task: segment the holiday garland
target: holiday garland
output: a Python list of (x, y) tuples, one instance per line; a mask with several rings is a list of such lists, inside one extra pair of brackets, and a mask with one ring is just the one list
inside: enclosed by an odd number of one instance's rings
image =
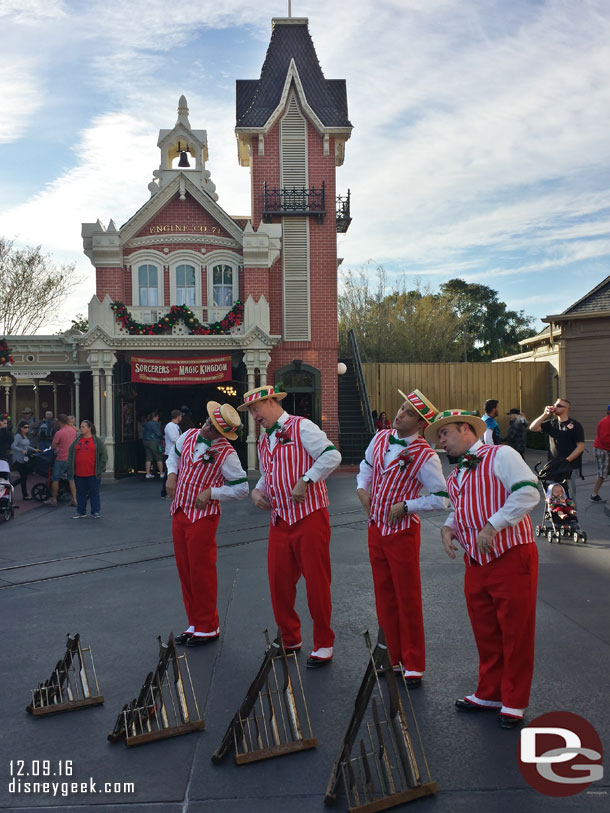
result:
[(232, 328), (241, 324), (243, 319), (244, 306), (238, 299), (229, 312), (219, 321), (209, 324), (201, 323), (187, 305), (175, 305), (171, 307), (167, 314), (156, 322), (151, 324), (140, 323), (133, 319), (125, 304), (119, 301), (112, 302), (111, 308), (114, 312), (116, 321), (131, 335), (161, 335), (169, 333), (178, 322), (183, 322), (191, 334), (198, 335), (217, 335), (228, 334)]
[(11, 355), (11, 349), (5, 339), (1, 339), (0, 342), (0, 366), (6, 366), (15, 362)]

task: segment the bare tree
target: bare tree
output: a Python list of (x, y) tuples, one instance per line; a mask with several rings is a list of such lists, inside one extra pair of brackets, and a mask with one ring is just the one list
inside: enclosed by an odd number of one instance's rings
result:
[(0, 237), (0, 335), (15, 335), (35, 332), (45, 325), (52, 323), (74, 283), (79, 281), (74, 278), (74, 264), (57, 266), (52, 261), (50, 257), (41, 253), (41, 246), (19, 249), (13, 248), (13, 242)]

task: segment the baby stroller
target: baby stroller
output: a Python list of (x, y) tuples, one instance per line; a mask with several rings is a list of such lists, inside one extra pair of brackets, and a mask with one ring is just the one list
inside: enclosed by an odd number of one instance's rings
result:
[[(31, 456), (31, 466), (34, 473), (46, 478), (46, 482), (42, 483), (38, 483), (31, 488), (31, 495), (35, 500), (43, 502), (51, 498), (51, 481), (52, 471), (55, 455), (53, 450), (50, 448)], [(69, 487), (67, 478), (64, 476), (59, 480), (58, 501), (65, 494), (70, 495)]]
[(0, 517), (5, 521), (9, 521), (14, 515), (14, 501), (13, 497), (14, 491), (10, 478), (10, 467), (8, 462), (4, 460), (0, 460)]
[(576, 543), (580, 542), (587, 543), (587, 533), (581, 530), (577, 516), (573, 509), (562, 511), (556, 511), (554, 491), (556, 496), (560, 496), (566, 500), (570, 498), (569, 481), (572, 470), (570, 463), (562, 459), (553, 459), (543, 466), (538, 462), (534, 468), (545, 493), (545, 506), (542, 524), (535, 527), (536, 536), (545, 536), (550, 544), (554, 541), (561, 542), (562, 538), (570, 538)]

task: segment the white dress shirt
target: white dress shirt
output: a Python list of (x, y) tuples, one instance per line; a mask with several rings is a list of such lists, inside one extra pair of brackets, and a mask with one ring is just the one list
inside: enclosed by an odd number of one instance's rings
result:
[[(314, 423), (308, 419), (302, 419), (299, 423), (300, 440), (306, 451), (314, 458), (314, 462), (308, 470), (300, 476), (307, 475), (313, 483), (326, 479), (337, 467), (341, 462), (341, 454), (337, 449), (333, 448), (325, 452), (324, 450), (333, 445), (324, 432)], [(261, 468), (261, 477), (256, 485), (257, 489), (266, 494), (265, 473)], [(276, 422), (282, 427), (290, 415), (284, 410)], [(271, 452), (274, 448), (276, 443), (275, 430), (269, 437)], [(262, 426), (260, 431), (265, 431)]]
[[(442, 465), (436, 452), (433, 457), (421, 466), (416, 477), (423, 486), (430, 493), (407, 501), (407, 513), (411, 514), (423, 511), (444, 510), (448, 508), (448, 498), (438, 495), (438, 492), (447, 492), (446, 482), (442, 470)], [(370, 488), (373, 477), (373, 450), (376, 439), (375, 435), (367, 448), (357, 476), (357, 489), (361, 488), (370, 493)], [(389, 444), (383, 459), (384, 468), (388, 467), (393, 460), (405, 449), (401, 444)], [(407, 447), (418, 435), (416, 433), (403, 439)], [(397, 433), (393, 430), (392, 434), (397, 438)]]
[(166, 424), (164, 432), (165, 442), (165, 455), (169, 456), (170, 453), (173, 449), (178, 438), (180, 437), (181, 433), (180, 429), (177, 423), (171, 421)]
[[(221, 468), (221, 472), (226, 482), (224, 486), (211, 488), (211, 499), (218, 500), (239, 500), (248, 496), (249, 490), (246, 473), (241, 466), (237, 453), (233, 451), (224, 461)], [(169, 473), (178, 474), (179, 468), (179, 459), (186, 433), (179, 436), (168, 456), (166, 464)], [(209, 447), (213, 448), (216, 441), (211, 442), (204, 438), (202, 443), (196, 443), (193, 455), (193, 462), (198, 461)], [(232, 481), (235, 485), (229, 485)], [(237, 483), (234, 481), (243, 481)]]
[[(517, 524), (536, 506), (540, 499), (536, 478), (519, 453), (509, 446), (501, 445), (497, 449), (493, 464), (493, 472), (510, 494), (502, 507), (487, 520), (498, 531)], [(478, 440), (469, 448), (468, 453), (473, 454), (482, 446), (482, 442)], [(454, 511), (446, 519), (445, 525), (455, 528), (454, 519)], [(459, 485), (467, 469), (461, 468), (457, 475), (457, 484)], [(513, 491), (513, 487), (522, 483), (529, 483)]]

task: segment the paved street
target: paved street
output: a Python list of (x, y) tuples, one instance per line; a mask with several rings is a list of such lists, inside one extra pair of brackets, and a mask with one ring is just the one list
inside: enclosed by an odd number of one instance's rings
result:
[[(231, 755), (218, 767), (210, 759), (259, 667), (264, 651), (264, 629), (274, 632), (266, 575), (266, 536), (268, 517), (247, 501), (225, 507), (219, 534), (219, 581), (220, 641), (187, 653), (205, 731), (130, 749), (106, 739), (123, 704), (135, 697), (147, 673), (157, 665), (157, 637), (183, 631), (185, 620), (170, 539), (169, 503), (159, 499), (159, 483), (135, 478), (103, 484), (101, 520), (73, 520), (68, 501), (54, 509), (31, 503), (0, 529), (0, 609), (2, 614), (3, 692), (3, 779), (0, 800), (3, 809), (160, 811), (202, 813), (322, 811), (324, 792), (369, 657), (361, 633), (367, 627), (376, 639), (376, 624), (364, 518), (355, 495), (354, 472), (341, 470), (330, 479), (332, 538), (335, 659), (329, 667), (316, 671), (304, 669), (312, 633), (301, 583), (297, 605), (304, 621), (304, 649), (299, 661), (317, 749), (251, 765), (236, 766)], [(438, 540), (444, 513), (423, 519), (421, 560), (428, 659), (423, 687), (411, 693), (433, 781), (438, 782), (439, 794), (400, 808), (438, 813), (532, 811), (600, 811), (609, 809), (610, 772), (605, 754), (605, 778), (577, 796), (554, 800), (531, 789), (522, 778), (515, 761), (519, 732), (500, 730), (493, 714), (472, 717), (455, 712), (454, 699), (475, 690), (476, 654), (462, 591), (463, 563), (447, 559)], [(528, 720), (549, 711), (567, 710), (588, 718), (609, 749), (608, 676), (610, 672), (610, 519), (603, 506), (588, 502), (595, 469), (590, 455), (577, 491), (580, 522), (588, 537), (587, 545), (538, 543), (540, 558), (536, 669)], [(84, 643), (92, 647), (104, 705), (36, 720), (25, 712), (31, 689), (48, 676), (63, 652), (67, 633), (79, 632)], [(58, 796), (11, 791), (10, 761), (24, 760), (26, 770), (45, 759), (55, 765), (71, 759), (74, 780), (89, 788)], [(105, 783), (134, 783), (134, 792), (103, 793), (98, 789)], [(600, 493), (610, 500), (610, 483)], [(528, 452), (528, 463), (538, 459), (537, 453)], [(533, 521), (543, 515), (541, 501)], [(91, 794), (89, 783), (96, 783), (97, 795)], [(346, 809), (342, 796), (335, 809)]]

